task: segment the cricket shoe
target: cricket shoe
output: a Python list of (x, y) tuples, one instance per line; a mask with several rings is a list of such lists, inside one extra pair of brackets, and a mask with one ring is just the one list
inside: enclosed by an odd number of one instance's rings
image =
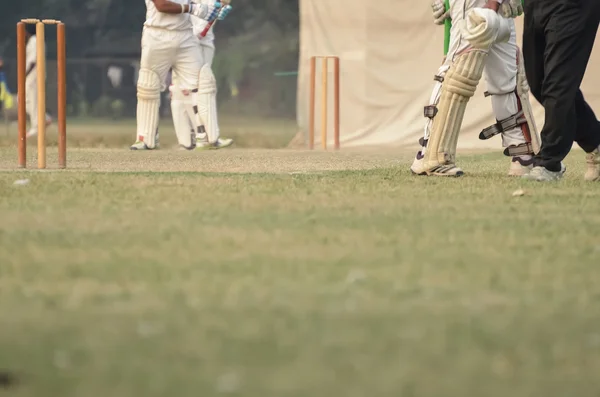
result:
[(424, 156), (427, 144), (427, 140), (423, 137), (419, 139), (419, 144), (421, 145), (421, 149), (417, 153), (413, 162), (410, 168), (412, 174), (420, 176), (426, 176), (427, 174), (426, 170), (424, 167)]
[(427, 173), (424, 167), (424, 163), (423, 159), (424, 159), (423, 151), (421, 150), (419, 151), (418, 151), (414, 160), (410, 168), (412, 174), (420, 176), (424, 176), (428, 174)]
[(225, 148), (231, 146), (233, 143), (233, 139), (225, 138), (219, 138), (216, 142), (211, 144), (207, 140), (197, 139), (196, 142), (196, 149), (199, 150), (213, 150)]
[(600, 181), (600, 151), (597, 147), (593, 152), (586, 154), (586, 162), (587, 168), (584, 177), (585, 181)]
[(546, 182), (557, 181), (561, 179), (564, 175), (566, 171), (565, 165), (561, 161), (561, 170), (556, 172), (548, 170), (542, 166), (538, 166), (534, 167), (530, 172), (522, 176), (523, 179), (540, 182)]
[(196, 149), (195, 143), (189, 146), (181, 145), (180, 143), (179, 147), (179, 150), (182, 151), (191, 151), (195, 149)]
[(132, 145), (131, 144), (130, 150), (156, 150), (160, 148), (159, 136), (159, 132), (157, 130), (155, 137), (155, 147), (151, 148), (144, 143), (143, 140), (139, 139)]
[(463, 170), (453, 164), (443, 164), (435, 167), (426, 171), (427, 175), (430, 176), (455, 177), (459, 177), (464, 175)]
[(130, 146), (130, 150), (153, 150), (153, 149), (148, 147), (143, 141), (137, 140), (134, 144)]
[(512, 157), (510, 167), (508, 173), (509, 176), (516, 176), (520, 177), (528, 173), (532, 170), (533, 166), (533, 156), (529, 155), (524, 155), (522, 156), (516, 156)]
[(424, 165), (424, 157), (421, 150), (420, 152), (419, 150), (414, 161), (410, 168), (412, 174), (422, 176), (434, 176), (455, 177), (459, 177), (464, 175), (463, 170), (453, 164), (447, 164), (439, 165), (431, 169), (427, 169)]

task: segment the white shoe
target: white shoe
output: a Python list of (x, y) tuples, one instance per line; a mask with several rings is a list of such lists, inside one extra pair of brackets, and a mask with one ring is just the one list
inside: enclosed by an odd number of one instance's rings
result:
[(190, 151), (196, 149), (196, 145), (194, 144), (188, 147), (180, 144), (179, 146), (179, 150), (184, 151)]
[(37, 130), (29, 130), (26, 135), (26, 138), (29, 138), (37, 135)]
[(463, 170), (453, 164), (441, 164), (431, 169), (426, 169), (423, 163), (424, 157), (421, 150), (417, 154), (413, 163), (410, 168), (411, 172), (415, 175), (424, 176), (422, 175), (432, 176), (455, 177), (459, 177), (464, 175)]
[(533, 156), (529, 155), (519, 156), (512, 157), (510, 166), (508, 174), (510, 176), (522, 176), (529, 173), (533, 167)]
[(218, 149), (219, 149), (231, 146), (234, 142), (233, 139), (229, 138), (219, 138), (217, 141), (216, 145)]
[(566, 167), (561, 161), (561, 170), (556, 172), (547, 170), (545, 167), (539, 166), (534, 167), (529, 173), (522, 176), (523, 180), (524, 179), (540, 182), (547, 182), (560, 180), (566, 172)]
[(154, 150), (154, 148), (151, 148), (146, 145), (143, 141), (137, 140), (134, 144), (130, 146), (130, 150)]
[(453, 164), (441, 164), (432, 169), (427, 170), (427, 175), (430, 176), (455, 177), (459, 177), (464, 175), (463, 170)]
[(410, 168), (410, 170), (412, 174), (422, 176), (427, 175), (425, 168), (424, 170), (423, 160), (424, 156), (423, 155), (423, 149), (418, 151), (412, 164)]
[(600, 151), (598, 148), (591, 153), (587, 153), (586, 157), (586, 161), (587, 167), (584, 177), (585, 181), (600, 181)]
[(208, 150), (221, 149), (232, 145), (233, 144), (233, 140), (228, 138), (220, 138), (213, 144), (209, 143), (208, 140), (202, 139), (197, 138), (196, 143), (196, 149), (201, 150)]
[(146, 145), (143, 141), (138, 138), (138, 139), (134, 144), (130, 146), (130, 150), (155, 150), (160, 148), (159, 135), (159, 133), (157, 129), (155, 136), (155, 146), (152, 148)]

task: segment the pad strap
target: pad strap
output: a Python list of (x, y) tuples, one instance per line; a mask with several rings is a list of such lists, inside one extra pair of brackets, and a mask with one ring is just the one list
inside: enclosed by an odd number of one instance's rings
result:
[(520, 145), (507, 147), (503, 152), (505, 156), (515, 157), (516, 156), (530, 155), (534, 154), (533, 144), (529, 143), (524, 143)]
[(438, 111), (438, 109), (436, 105), (429, 105), (424, 107), (424, 117), (426, 117), (430, 119), (432, 119), (437, 115)]
[(493, 125), (482, 130), (479, 136), (479, 140), (486, 140), (500, 133), (512, 130), (519, 127), (524, 124), (527, 124), (527, 120), (523, 112), (524, 111), (520, 111), (514, 115), (507, 118), (499, 121)]
[[(424, 107), (424, 117), (431, 119), (432, 119), (437, 115), (438, 111), (437, 105), (433, 104), (435, 105), (429, 105)], [(444, 77), (439, 75), (435, 75), (433, 80), (443, 84), (444, 81)]]
[(484, 97), (488, 97), (496, 95), (507, 95), (513, 93), (517, 94), (516, 93), (516, 90), (511, 91), (498, 93), (490, 93), (489, 91), (485, 91), (484, 93)]

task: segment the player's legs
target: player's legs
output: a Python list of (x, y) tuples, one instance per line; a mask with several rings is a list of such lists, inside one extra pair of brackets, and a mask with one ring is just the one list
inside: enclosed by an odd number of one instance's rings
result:
[(200, 132), (203, 124), (201, 117), (198, 114), (198, 87), (200, 71), (203, 64), (202, 52), (197, 40), (191, 33), (186, 39), (182, 41), (181, 45), (177, 52), (176, 59), (173, 68), (173, 73), (177, 78), (177, 84), (175, 88), (179, 91), (184, 93), (185, 99), (184, 106), (189, 117), (190, 121), (193, 125), (196, 133)]
[(208, 64), (202, 66), (199, 76), (198, 99), (198, 113), (206, 132), (209, 144), (213, 145), (217, 143), (219, 137), (217, 113), (216, 108), (216, 94), (217, 90), (216, 85), (216, 80), (211, 68)]
[(491, 96), (492, 106), (497, 123), (483, 130), (479, 139), (488, 139), (497, 134), (501, 134), (505, 155), (512, 157), (509, 175), (518, 176), (524, 175), (532, 168), (534, 151), (539, 151), (539, 139), (529, 100), (529, 89), (523, 72), (520, 76), (518, 67), (522, 68), (519, 49), (516, 44), (516, 34), (514, 22), (510, 21), (511, 33), (509, 42), (495, 44), (490, 48), (484, 73), (487, 84), (487, 95)]
[[(209, 143), (207, 132), (202, 120), (198, 117), (199, 123), (201, 124), (197, 131), (196, 138), (196, 147), (200, 149), (207, 148), (211, 146)], [(208, 46), (201, 45), (200, 48), (202, 55), (203, 63), (202, 61), (202, 66), (208, 64), (212, 69), (212, 64), (214, 57), (214, 48), (206, 47)], [(218, 129), (218, 123), (217, 125), (217, 131)]]
[[(470, 44), (464, 51), (456, 53), (442, 84), (440, 98), (438, 105), (438, 112), (433, 121), (427, 146), (423, 161), (423, 170), (426, 175), (447, 176), (457, 176), (462, 175), (462, 171), (455, 166), (456, 147), (467, 104), (474, 94), (482, 75), (490, 47), (494, 43), (510, 39), (510, 27), (507, 20), (499, 16), (493, 11), (480, 8), (475, 9), (463, 7), (456, 12), (459, 18), (469, 18), (469, 23), (464, 24), (464, 33), (461, 31), (461, 39)], [(453, 14), (453, 22), (457, 19)], [(452, 11), (456, 8), (451, 6)]]
[(449, 58), (446, 58), (436, 74), (435, 74), (434, 79), (435, 83), (430, 97), (429, 104), (424, 107), (424, 116), (426, 119), (423, 136), (419, 141), (421, 148), (417, 153), (412, 165), (411, 166), (411, 172), (417, 175), (426, 175), (425, 169), (423, 169), (423, 159), (425, 155), (433, 121), (439, 111), (437, 106), (439, 102), (443, 80), (450, 65)]
[(213, 59), (214, 61), (215, 48), (207, 46), (201, 45), (202, 56), (204, 65), (205, 64), (207, 64), (212, 67)]
[[(201, 48), (204, 62), (199, 81), (199, 101), (205, 105), (198, 110), (202, 110), (201, 119), (202, 125), (199, 132), (196, 137), (196, 147), (199, 149), (217, 149), (227, 147), (233, 144), (233, 140), (228, 138), (224, 138), (220, 136), (220, 130), (218, 122), (216, 99), (216, 82), (212, 70), (212, 64), (214, 57), (214, 48), (202, 45)], [(209, 118), (211, 121), (210, 126), (205, 125), (204, 118)]]
[[(451, 16), (454, 22), (450, 33), (450, 44), (448, 53), (445, 58), (443, 63), (438, 70), (434, 77), (434, 86), (430, 98), (429, 105), (425, 106), (424, 111), (424, 117), (426, 117), (426, 122), (424, 128), (424, 135), (419, 141), (421, 148), (417, 154), (411, 166), (411, 172), (418, 175), (426, 175), (427, 171), (424, 160), (432, 128), (435, 120), (439, 111), (438, 105), (440, 100), (443, 82), (448, 71), (458, 54), (465, 51), (469, 46), (468, 42), (462, 38), (458, 22), (464, 19), (465, 11), (465, 7), (471, 7), (473, 0), (455, 0), (450, 2), (451, 12)], [(452, 170), (453, 173), (462, 174), (462, 170), (455, 166)]]
[[(539, 181), (546, 181), (560, 178), (564, 172), (562, 161), (570, 151), (574, 140), (578, 137), (578, 125), (598, 123), (593, 114), (589, 112), (577, 113), (583, 100), (579, 87), (583, 79), (596, 36), (600, 17), (600, 4), (596, 1), (586, 1), (566, 2), (526, 2), (527, 13), (532, 16), (525, 25), (527, 36), (528, 54), (532, 53), (532, 32), (544, 38), (543, 43), (536, 43), (538, 48), (543, 48), (543, 75), (539, 76), (539, 100), (545, 110), (545, 122), (541, 134), (543, 142), (541, 151), (534, 158), (534, 168), (527, 178)], [(529, 69), (528, 74), (535, 76), (535, 70)], [(527, 67), (531, 66), (528, 58)], [(589, 133), (597, 134), (597, 130)], [(593, 143), (588, 140), (587, 144)]]
[(182, 44), (178, 52), (177, 62), (174, 68), (181, 79), (182, 87), (192, 86), (194, 82), (193, 78), (195, 73), (195, 83), (197, 88), (196, 99), (198, 115), (198, 126), (204, 126), (207, 135), (208, 143), (208, 147), (213, 148), (221, 147), (219, 141), (218, 121), (216, 111), (216, 81), (211, 69), (210, 65), (203, 63), (202, 56), (202, 51), (195, 38), (190, 37), (190, 40)]
[(37, 105), (37, 86), (36, 81), (32, 83), (27, 85), (26, 90), (25, 100), (26, 104), (26, 113), (29, 118), (30, 122), (30, 127), (27, 133), (27, 137), (35, 136), (37, 134), (38, 130)]
[(137, 84), (137, 141), (130, 149), (137, 150), (154, 149), (158, 132), (160, 97), (169, 70), (177, 52), (177, 35), (181, 33), (157, 29), (145, 28), (142, 37), (142, 51), (139, 74)]
[(442, 87), (438, 107), (438, 113), (432, 124), (431, 133), (423, 160), (423, 168), (426, 175), (445, 176), (459, 176), (464, 173), (455, 165), (456, 148), (458, 137), (468, 102), (475, 92), (484, 68), (487, 51), (470, 48), (457, 56), (446, 74)]
[(176, 135), (179, 143), (183, 148), (190, 150), (195, 148), (195, 140), (196, 128), (191, 121), (188, 109), (189, 108), (194, 106), (193, 100), (189, 93), (180, 89), (175, 73), (173, 73), (173, 83), (169, 89), (171, 93), (171, 99), (170, 103), (172, 116)]

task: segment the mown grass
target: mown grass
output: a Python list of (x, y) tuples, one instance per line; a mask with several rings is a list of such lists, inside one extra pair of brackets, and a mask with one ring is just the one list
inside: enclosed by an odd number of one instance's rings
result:
[[(182, 152), (144, 153), (145, 172), (92, 172), (75, 168), (66, 172), (13, 171), (0, 173), (0, 369), (18, 381), (0, 394), (10, 396), (112, 397), (147, 396), (349, 397), (376, 396), (596, 397), (600, 391), (600, 278), (598, 267), (600, 251), (600, 186), (582, 182), (582, 154), (576, 152), (568, 161), (568, 178), (556, 184), (540, 185), (504, 177), (507, 160), (495, 155), (467, 155), (460, 163), (469, 176), (453, 180), (411, 177), (403, 160), (396, 165), (377, 152), (356, 156), (342, 153), (264, 152), (225, 151), (198, 156), (222, 166), (222, 172), (165, 172), (167, 158), (178, 159)], [(320, 161), (356, 163), (353, 171), (322, 171), (306, 166), (306, 157)], [(80, 160), (90, 154), (117, 166), (129, 152), (75, 152), (70, 157)], [(292, 162), (308, 173), (294, 173), (280, 162)], [(249, 173), (242, 173), (232, 157), (247, 165)], [(12, 185), (17, 179), (29, 179), (28, 185)], [(524, 189), (525, 196), (512, 197), (516, 189)]]
[[(236, 147), (245, 148), (249, 147), (260, 148), (278, 148), (285, 147), (297, 132), (295, 120), (269, 118), (229, 117), (225, 115), (222, 119), (220, 125), (222, 136), (234, 139)], [(126, 148), (135, 141), (135, 120), (85, 119), (71, 118), (68, 122), (68, 148)], [(166, 148), (176, 146), (177, 142), (171, 118), (166, 118), (161, 120), (159, 129), (161, 146)], [(0, 147), (9, 147), (15, 145), (17, 141), (17, 123), (0, 126)], [(57, 129), (56, 124), (52, 124), (47, 131), (47, 142), (49, 146), (57, 146)], [(36, 139), (28, 140), (28, 145), (34, 148), (37, 144)]]

